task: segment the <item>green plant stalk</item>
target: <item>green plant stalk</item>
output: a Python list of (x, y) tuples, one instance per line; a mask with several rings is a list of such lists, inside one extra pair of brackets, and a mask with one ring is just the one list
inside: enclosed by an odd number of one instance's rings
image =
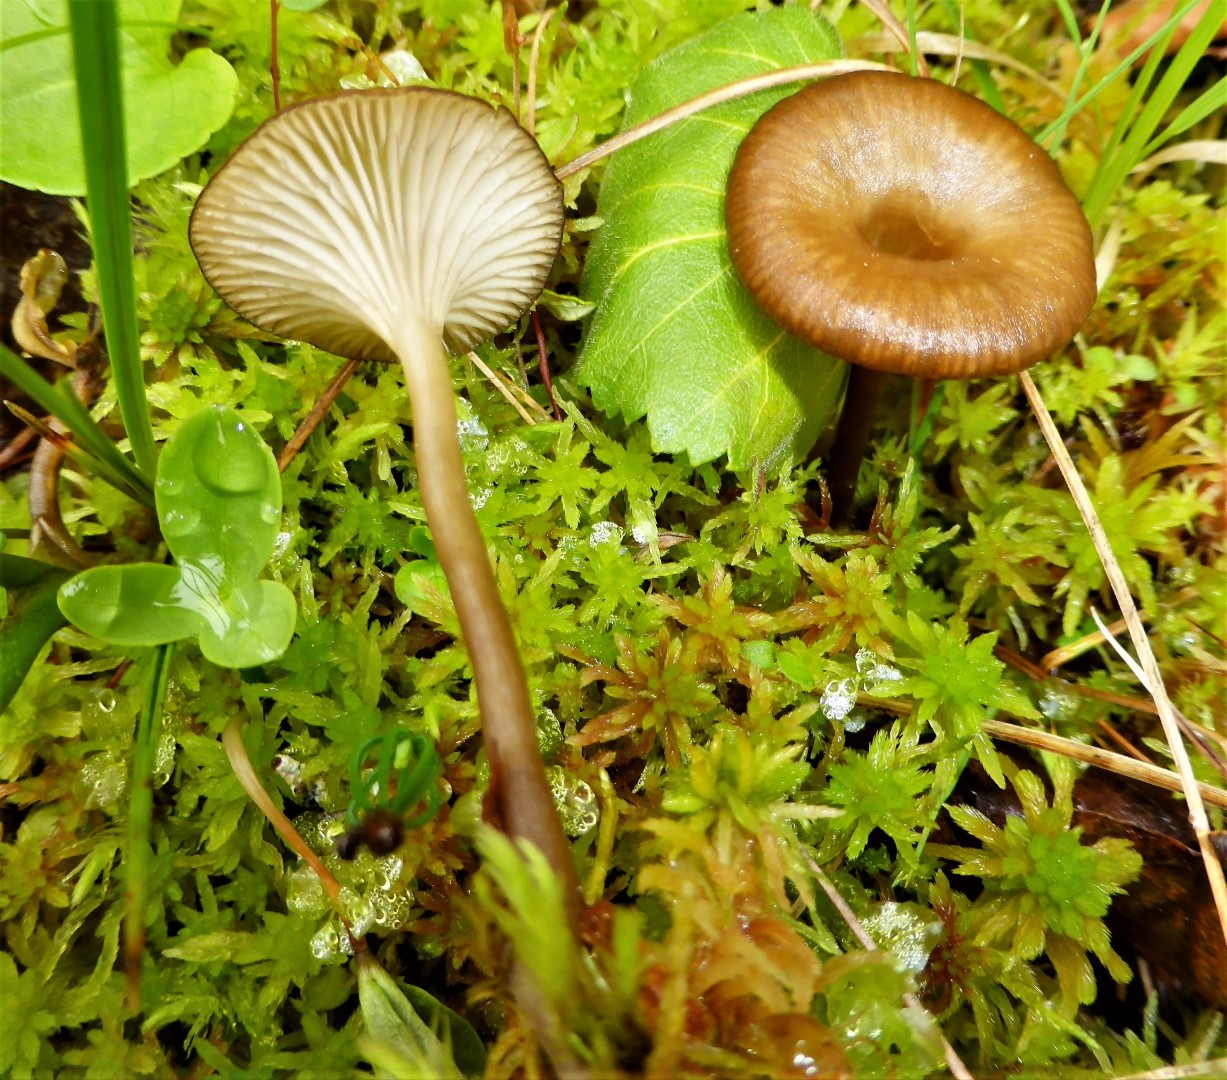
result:
[(145, 946), (145, 912), (152, 852), (150, 840), (153, 798), (152, 775), (160, 733), (162, 708), (165, 698), (174, 646), (170, 644), (155, 648), (148, 690), (139, 716), (133, 752), (125, 866), (125, 885), (124, 946), (128, 1007), (134, 1012), (139, 1011), (141, 985), (140, 968)]
[(69, 9), (87, 189), (87, 203), (107, 346), (121, 412), (138, 469), (151, 482), (156, 468), (156, 453), (144, 385), (136, 311), (130, 215), (116, 5), (88, 0), (70, 0)]
[[(1078, 19), (1068, 0), (1056, 0), (1059, 11), (1071, 41), (1077, 44), (1079, 62), (1071, 80), (1067, 101), (1075, 97), (1088, 69), (1098, 41), (1104, 19), (1109, 9), (1109, 0), (1102, 0), (1094, 26), (1086, 39), (1082, 40)], [(1074, 114), (1066, 110), (1058, 120), (1052, 132), (1052, 145), (1059, 146), (1064, 140), (1068, 124)]]
[(83, 447), (101, 462), (105, 462), (124, 482), (123, 490), (151, 509), (154, 505), (152, 483), (114, 444), (75, 396), (65, 395), (35, 372), (33, 368), (0, 343), (0, 373), (41, 408), (61, 421)]

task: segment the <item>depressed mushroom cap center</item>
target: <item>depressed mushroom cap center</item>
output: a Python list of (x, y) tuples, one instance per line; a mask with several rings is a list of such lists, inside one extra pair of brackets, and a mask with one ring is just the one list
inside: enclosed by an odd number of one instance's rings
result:
[(936, 378), (994, 375), (1026, 368), (1066, 344), (1090, 311), (1096, 292), (1091, 234), (1080, 206), (1046, 153), (1019, 126), (972, 97), (942, 84), (886, 72), (857, 72), (816, 83), (775, 106), (761, 117), (739, 148), (727, 185), (726, 218), (733, 266), (756, 301), (789, 332), (842, 359), (876, 369)]
[(931, 200), (922, 192), (895, 191), (889, 193), (866, 208), (859, 230), (865, 242), (878, 252), (909, 259), (936, 261), (950, 259), (958, 253), (966, 233), (965, 226), (936, 210)]

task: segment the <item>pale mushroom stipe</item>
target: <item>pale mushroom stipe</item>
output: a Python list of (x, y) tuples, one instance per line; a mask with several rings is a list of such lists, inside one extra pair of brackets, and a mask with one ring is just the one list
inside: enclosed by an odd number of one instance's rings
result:
[(854, 72), (818, 82), (777, 104), (758, 120), (739, 149), (728, 181), (726, 214), (731, 254), (736, 271), (759, 305), (789, 332), (853, 366), (836, 444), (831, 488), (838, 515), (848, 514), (882, 372), (934, 380), (1002, 375), (1023, 370), (1066, 345), (1085, 319), (1096, 296), (1092, 238), (1081, 207), (1047, 154), (1015, 123), (963, 92), (935, 81), (886, 72)]
[(468, 494), (457, 429), (457, 413), (446, 349), (466, 351), (510, 326), (540, 295), (560, 247), (564, 216), (562, 190), (540, 148), (508, 112), (453, 92), (428, 87), (342, 92), (292, 106), (269, 119), (235, 151), (202, 192), (191, 218), (190, 241), (207, 280), (236, 312), (263, 329), (345, 356), (400, 361), (408, 388), (421, 496), (472, 663), (491, 778), (493, 805), (505, 831), (534, 843), (563, 877), (571, 916), (579, 907), (572, 861), (544, 772), (523, 666)]

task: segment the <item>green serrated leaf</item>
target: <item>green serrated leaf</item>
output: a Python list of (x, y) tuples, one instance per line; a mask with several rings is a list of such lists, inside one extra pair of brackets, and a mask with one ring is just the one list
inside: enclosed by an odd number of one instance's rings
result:
[[(0, 180), (55, 194), (84, 195), (85, 181), (66, 0), (5, 0), (0, 38), (0, 95), (5, 103), (0, 115)], [(238, 78), (228, 61), (203, 47), (189, 51), (176, 66), (169, 58), (171, 36), (176, 32), (180, 5), (159, 0), (119, 0), (129, 184), (164, 171), (198, 148), (229, 119), (238, 89)]]
[[(796, 89), (788, 87), (765, 91), (706, 111), (623, 150), (612, 159), (601, 188), (598, 212), (605, 222), (591, 245), (582, 292), (596, 306), (580, 357), (579, 380), (590, 388), (597, 407), (633, 420), (646, 416), (656, 452), (686, 453), (695, 464), (727, 455), (733, 469), (800, 458), (811, 446), (837, 405), (846, 366), (790, 337), (758, 309), (737, 278), (728, 253), (724, 222), (725, 182), (738, 146), (758, 116)], [(819, 15), (799, 6), (738, 16), (662, 57), (638, 77), (624, 123), (627, 127), (725, 83), (771, 69), (838, 57), (841, 45), (829, 24)]]

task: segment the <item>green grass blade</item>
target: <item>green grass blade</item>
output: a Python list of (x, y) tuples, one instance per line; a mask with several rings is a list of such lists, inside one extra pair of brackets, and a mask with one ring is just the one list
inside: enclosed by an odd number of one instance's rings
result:
[(87, 202), (106, 339), (121, 412), (139, 471), (151, 482), (156, 466), (156, 453), (144, 385), (136, 311), (130, 207), (129, 202), (116, 5), (95, 0), (70, 0), (69, 6), (87, 186)]
[[(1195, 65), (1204, 54), (1217, 32), (1220, 20), (1212, 5), (1168, 65), (1167, 69), (1127, 128), (1127, 132), (1101, 160), (1084, 203), (1085, 211), (1093, 227), (1102, 215), (1133, 167), (1158, 145), (1151, 142), (1155, 132), (1187, 81)], [(1173, 15), (1164, 37), (1155, 47), (1144, 70), (1149, 85), (1167, 44), (1174, 34), (1181, 12)], [(1141, 77), (1130, 104), (1143, 83)], [(1123, 122), (1117, 130), (1126, 128)]]
[[(1075, 99), (1072, 93), (1063, 113), (1034, 136), (1039, 143), (1048, 143), (1057, 134), (1063, 133), (1070, 119), (1088, 105), (1109, 86), (1132, 69), (1134, 63), (1168, 34), (1172, 33), (1178, 22), (1201, 0), (1185, 0), (1184, 4), (1174, 12), (1167, 22), (1132, 51), (1105, 76), (1097, 82), (1081, 97)], [(1141, 97), (1137, 87), (1142, 81), (1142, 76), (1138, 75), (1131, 100)], [(1132, 114), (1127, 110), (1122, 117), (1122, 121)], [(1149, 57), (1147, 64), (1154, 71)], [(1149, 85), (1149, 77), (1144, 84)], [(1157, 58), (1161, 58), (1161, 49)]]
[(1140, 156), (1144, 158), (1149, 157), (1153, 152), (1176, 136), (1183, 133), (1215, 113), (1227, 109), (1227, 77), (1217, 82), (1182, 110), (1162, 132), (1148, 143)]
[(0, 373), (41, 408), (62, 422), (76, 438), (79, 444), (101, 462), (105, 462), (125, 483), (124, 490), (149, 507), (154, 505), (152, 484), (114, 444), (75, 396), (63, 394), (54, 386), (45, 380), (17, 355), (0, 344)]

